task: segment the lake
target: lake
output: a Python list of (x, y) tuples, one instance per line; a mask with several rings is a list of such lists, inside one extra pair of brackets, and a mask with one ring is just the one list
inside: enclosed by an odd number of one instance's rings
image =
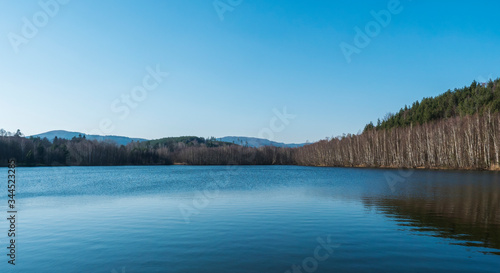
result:
[(3, 178), (0, 202), (4, 219), (0, 223), (1, 252), (0, 272), (97, 272), (116, 273), (149, 272), (277, 272), (500, 272), (500, 173), (486, 172), (363, 169), (284, 166), (122, 166), (118, 167), (59, 167), (17, 168), (16, 265), (7, 264), (7, 168), (0, 168)]

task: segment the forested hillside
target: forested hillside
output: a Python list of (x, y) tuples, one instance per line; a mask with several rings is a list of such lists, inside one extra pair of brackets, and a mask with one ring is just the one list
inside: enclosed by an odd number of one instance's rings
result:
[(31, 136), (35, 137), (39, 137), (42, 139), (46, 138), (50, 141), (53, 141), (57, 137), (60, 139), (66, 139), (70, 140), (74, 137), (79, 137), (85, 136), (86, 139), (91, 140), (114, 142), (119, 145), (126, 145), (134, 141), (136, 142), (138, 141), (142, 142), (147, 140), (146, 139), (140, 138), (132, 138), (120, 136), (110, 135), (92, 135), (84, 134), (80, 132), (73, 132), (62, 130), (54, 130), (56, 131), (51, 131)]
[(166, 138), (157, 140), (141, 142), (132, 142), (126, 145), (118, 145), (113, 141), (100, 141), (87, 139), (85, 135), (76, 136), (69, 140), (55, 137), (53, 141), (49, 141), (47, 138), (33, 137), (25, 138), (19, 130), (15, 133), (9, 133), (2, 129), (0, 132), (0, 162), (6, 162), (11, 158), (15, 158), (20, 166), (67, 166), (124, 165), (147, 165), (170, 164), (174, 164), (175, 155), (185, 148), (220, 147), (233, 145), (232, 143), (228, 143), (217, 141), (213, 138), (207, 139), (196, 137), (186, 137)]
[(218, 140), (214, 137), (207, 138), (192, 136), (184, 136), (180, 137), (170, 137), (154, 140), (146, 141), (142, 144), (147, 147), (160, 148), (167, 148), (171, 151), (182, 148), (187, 147), (217, 147), (233, 145), (233, 143)]
[(284, 147), (288, 147), (293, 148), (300, 147), (306, 145), (306, 143), (285, 143), (272, 141), (267, 139), (250, 137), (232, 136), (226, 136), (228, 137), (224, 137), (217, 139), (221, 141), (233, 143), (242, 146), (250, 147), (254, 147), (256, 148), (265, 146)]
[(494, 81), (490, 80), (489, 82), (480, 84), (475, 81), (469, 86), (460, 89), (450, 90), (436, 97), (424, 98), (420, 101), (414, 102), (410, 107), (406, 106), (395, 114), (389, 114), (381, 121), (379, 120), (375, 126), (372, 122), (364, 128), (367, 130), (374, 128), (379, 129), (387, 129), (412, 125), (416, 125), (447, 118), (456, 117), (462, 117), (467, 115), (482, 114), (486, 112), (494, 113), (500, 111), (500, 78)]
[(489, 112), (482, 115), (476, 114), (472, 116), (456, 117), (428, 122), (421, 125), (397, 127), (390, 129), (367, 130), (359, 135), (348, 135), (318, 142), (299, 149), (294, 153), (294, 158), (297, 164), (301, 165), (318, 166), (374, 167), (409, 168), (435, 168), (458, 169), (500, 169), (500, 112), (493, 114)]
[(371, 123), (366, 126), (362, 134), (356, 135), (349, 134), (344, 136), (317, 142), (296, 151), (294, 159), (298, 165), (325, 166), (391, 167), (416, 168), (482, 169), (500, 169), (500, 79), (479, 85), (475, 80), (470, 86), (453, 90), (432, 98), (425, 98), (409, 107), (405, 106), (397, 114), (389, 114), (375, 125)]
[(483, 86), (473, 82), (471, 86), (447, 92), (434, 98), (426, 98), (419, 102), (415, 102), (410, 108), (406, 107), (394, 115), (390, 115), (377, 125), (369, 124), (361, 134), (350, 134), (317, 142), (306, 146), (295, 148), (265, 146), (256, 148), (220, 141), (213, 138), (207, 139), (193, 136), (175, 137), (118, 145), (113, 142), (89, 140), (84, 136), (75, 137), (70, 140), (55, 138), (52, 142), (45, 138), (33, 137), (25, 138), (20, 131), (14, 134), (0, 130), (0, 161), (6, 164), (8, 159), (15, 158), (20, 166), (46, 166), (69, 165), (81, 166), (98, 165), (161, 165), (176, 164), (207, 165), (285, 165), (365, 167), (417, 168), (478, 169), (500, 170), (500, 86), (498, 79)]

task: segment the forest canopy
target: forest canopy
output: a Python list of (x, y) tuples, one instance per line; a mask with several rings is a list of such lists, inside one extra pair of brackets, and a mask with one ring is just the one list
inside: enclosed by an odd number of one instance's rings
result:
[(447, 118), (456, 117), (461, 117), (469, 115), (473, 115), (477, 113), (481, 115), (486, 112), (496, 113), (500, 111), (500, 78), (486, 83), (480, 83), (473, 81), (470, 86), (448, 91), (438, 96), (434, 97), (424, 98), (420, 101), (414, 102), (411, 106), (402, 108), (395, 114), (389, 112), (382, 121), (378, 120), (377, 124), (370, 123), (365, 126), (365, 130), (376, 129), (390, 129), (396, 127), (402, 127), (412, 125), (416, 125)]

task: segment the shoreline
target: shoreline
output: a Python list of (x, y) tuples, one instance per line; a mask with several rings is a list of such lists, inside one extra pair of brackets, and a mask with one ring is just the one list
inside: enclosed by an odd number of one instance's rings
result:
[[(116, 167), (139, 166), (289, 166), (306, 167), (329, 168), (341, 168), (364, 169), (392, 170), (419, 170), (442, 171), (467, 171), (490, 172), (500, 172), (500, 166), (493, 165), (489, 168), (461, 168), (439, 167), (415, 167), (411, 168), (407, 167), (391, 166), (370, 166), (358, 165), (350, 166), (346, 166), (312, 165), (306, 165), (284, 164), (215, 164), (198, 164), (176, 163), (171, 164), (151, 164), (123, 165), (39, 165), (35, 166), (17, 165), (16, 167), (30, 168), (45, 167)], [(1, 167), (7, 168), (7, 166), (3, 166)]]

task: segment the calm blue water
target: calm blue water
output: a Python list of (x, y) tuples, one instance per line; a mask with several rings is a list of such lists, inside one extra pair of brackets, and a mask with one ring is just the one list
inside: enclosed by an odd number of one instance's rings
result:
[[(189, 166), (128, 166), (124, 167), (79, 167), (17, 168), (17, 230), (16, 267), (7, 263), (7, 220), (0, 221), (1, 254), (0, 272), (116, 272), (318, 272), (500, 272), (500, 174), (483, 172), (423, 171), (406, 172), (391, 170), (300, 167), (288, 166), (221, 166), (211, 167)], [(0, 168), (4, 178), (0, 200), (2, 215), (7, 216), (7, 168)]]

